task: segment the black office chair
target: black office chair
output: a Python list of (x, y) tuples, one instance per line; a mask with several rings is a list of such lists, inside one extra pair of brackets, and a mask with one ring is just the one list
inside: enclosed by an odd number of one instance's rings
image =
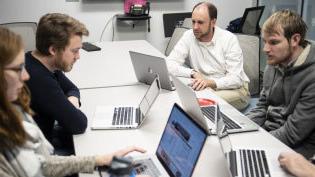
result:
[(232, 20), (227, 28), (227, 30), (228, 30), (234, 33), (240, 33), (254, 35), (260, 35), (260, 31), (259, 22), (261, 18), (265, 6), (260, 6), (256, 7), (246, 8), (244, 12), (243, 17)]

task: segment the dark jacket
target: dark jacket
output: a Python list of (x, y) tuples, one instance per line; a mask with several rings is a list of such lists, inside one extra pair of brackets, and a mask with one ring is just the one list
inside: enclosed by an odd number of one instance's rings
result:
[(64, 74), (64, 73), (58, 70), (53, 73), (48, 70), (41, 62), (33, 57), (29, 51), (26, 55), (26, 68), (30, 76), (30, 80), (26, 82), (31, 92), (31, 108), (36, 112), (34, 119), (44, 134), (47, 139), (51, 142), (53, 134), (55, 120), (62, 127), (65, 132), (71, 135), (74, 134), (79, 134), (84, 132), (87, 126), (87, 117), (68, 100), (68, 96), (74, 96), (80, 99), (80, 94), (78, 89)]
[(265, 69), (263, 81), (263, 89), (260, 95), (259, 101), (256, 108), (252, 109), (247, 115), (248, 117), (268, 131), (274, 136), (287, 145), (307, 157), (311, 157), (315, 152), (315, 46), (311, 45), (310, 51), (305, 61), (295, 61), (301, 63), (285, 68), (281, 68), (269, 65)]

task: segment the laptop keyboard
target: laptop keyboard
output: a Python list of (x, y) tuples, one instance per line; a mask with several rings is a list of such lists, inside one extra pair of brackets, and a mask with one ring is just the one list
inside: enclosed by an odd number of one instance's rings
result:
[[(215, 122), (215, 112), (216, 108), (212, 106), (209, 106), (205, 107), (201, 107), (201, 109), (203, 113), (207, 118), (213, 122)], [(223, 113), (221, 111), (221, 115), (225, 124), (226, 124), (227, 129), (241, 129), (241, 127), (228, 117)]]
[(229, 152), (230, 169), (233, 177), (238, 176), (239, 176), (237, 170), (237, 154), (235, 153), (239, 153), (240, 157), (241, 172), (243, 177), (271, 177), (266, 157), (265, 151), (261, 150), (249, 150), (241, 149), (243, 150), (233, 151)]
[(157, 167), (156, 166), (153, 162), (152, 159), (141, 159), (143, 160), (138, 160), (134, 163), (139, 164), (141, 164), (137, 166), (137, 164), (134, 168), (135, 171), (137, 175), (147, 175), (153, 177), (157, 177), (161, 176), (161, 174)]
[(133, 122), (133, 116), (134, 108), (132, 107), (118, 107), (114, 108), (114, 113), (112, 123), (112, 125), (131, 125)]

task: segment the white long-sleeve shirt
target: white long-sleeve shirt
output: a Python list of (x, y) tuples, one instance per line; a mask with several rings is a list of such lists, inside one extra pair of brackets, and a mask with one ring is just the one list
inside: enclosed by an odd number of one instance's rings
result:
[[(217, 89), (234, 89), (239, 88), (243, 86), (244, 82), (249, 82), (249, 80), (243, 69), (243, 54), (236, 36), (230, 32), (229, 32), (218, 27), (215, 27), (214, 35), (211, 41), (206, 43), (198, 41), (193, 34), (193, 30), (189, 30), (184, 33), (182, 37), (175, 46), (171, 53), (167, 58), (167, 63), (169, 71), (173, 74), (177, 76), (190, 77), (193, 69), (203, 74), (207, 79), (211, 79), (215, 81)], [(189, 63), (191, 68), (184, 66), (186, 57), (189, 61)]]

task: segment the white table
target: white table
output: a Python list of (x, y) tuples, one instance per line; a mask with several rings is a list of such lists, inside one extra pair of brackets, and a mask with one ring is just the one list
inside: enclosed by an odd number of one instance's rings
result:
[[(77, 155), (92, 155), (96, 154), (109, 153), (126, 146), (135, 145), (145, 148), (149, 153), (154, 154), (160, 139), (169, 115), (171, 109), (174, 102), (180, 103), (177, 93), (163, 90), (152, 107), (147, 118), (140, 129), (130, 130), (93, 130), (87, 129), (86, 133), (74, 136), (74, 140), (75, 150)], [(148, 85), (137, 85), (136, 86), (88, 89), (81, 91), (82, 103), (82, 108), (91, 122), (96, 106), (100, 105), (125, 104), (132, 104), (139, 103)], [(216, 176), (223, 177), (228, 176), (223, 157), (218, 140), (216, 136), (209, 136), (206, 142), (194, 172), (193, 176), (197, 177), (204, 176)], [(235, 134), (230, 137), (234, 147), (245, 148), (255, 148), (270, 149), (274, 153), (290, 150), (290, 149), (262, 129), (258, 131), (245, 133)], [(204, 97), (218, 100), (222, 110), (234, 110), (233, 113), (238, 114), (240, 113), (224, 101), (216, 96), (208, 90), (197, 92), (198, 97)], [(80, 174), (80, 176), (99, 176), (95, 173), (91, 175), (87, 174)], [(270, 159), (275, 166), (278, 166), (276, 159)]]
[[(152, 55), (163, 57), (161, 53), (145, 41), (122, 41), (118, 42), (104, 42), (96, 44), (103, 49), (97, 52), (81, 52), (81, 58), (75, 65), (73, 70), (67, 74), (71, 80), (81, 88), (81, 95), (82, 109), (91, 123), (96, 106), (103, 105), (132, 104), (139, 103), (146, 90), (147, 85), (136, 85), (120, 87), (110, 87), (123, 85), (134, 84), (137, 82), (130, 59), (128, 51), (132, 50)], [(74, 136), (74, 142), (75, 150), (77, 155), (91, 155), (109, 153), (130, 145), (135, 145), (143, 147), (150, 153), (154, 154), (160, 139), (169, 115), (171, 109), (174, 102), (180, 103), (176, 91), (171, 92), (164, 89), (157, 99), (150, 111), (147, 119), (140, 129), (130, 130), (92, 130), (88, 127), (84, 134)], [(209, 136), (201, 153), (200, 157), (193, 174), (194, 177), (202, 177), (206, 176), (215, 177), (224, 177), (228, 176), (228, 172), (224, 162), (224, 157), (221, 152), (220, 146), (216, 136)], [(236, 134), (231, 135), (231, 140), (233, 147), (244, 148), (256, 148), (269, 150), (276, 154), (282, 151), (289, 151), (290, 149), (263, 129), (259, 129), (259, 131)], [(230, 114), (241, 114), (236, 109), (215, 95), (209, 90), (205, 90), (197, 93), (198, 97), (214, 99), (219, 102), (221, 110)], [(279, 168), (275, 155), (273, 159), (269, 159), (271, 163), (272, 168)], [(80, 174), (80, 176), (99, 176), (95, 173), (93, 174)]]
[(104, 42), (94, 43), (102, 49), (99, 51), (87, 52), (83, 50), (80, 50), (80, 59), (74, 64), (73, 68), (70, 72), (66, 74), (70, 80), (76, 84), (78, 88), (82, 89), (87, 88), (92, 88), (114, 86), (135, 84), (137, 81), (133, 68), (129, 54), (129, 50), (147, 54), (162, 57), (164, 57), (164, 55), (156, 49), (145, 40), (136, 40), (134, 41), (124, 41)]

